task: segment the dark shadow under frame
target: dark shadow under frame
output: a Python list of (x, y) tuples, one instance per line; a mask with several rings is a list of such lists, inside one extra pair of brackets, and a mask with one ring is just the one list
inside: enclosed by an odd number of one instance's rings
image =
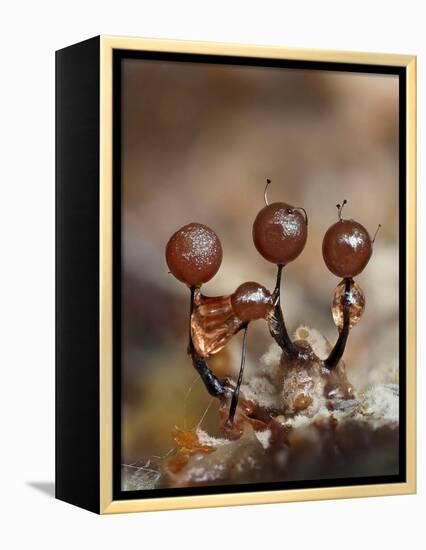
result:
[[(143, 499), (161, 497), (247, 492), (379, 484), (406, 482), (406, 296), (407, 238), (406, 223), (407, 191), (406, 172), (406, 95), (407, 73), (404, 67), (377, 65), (258, 58), (196, 54), (184, 54), (126, 50), (115, 49), (113, 55), (113, 496), (113, 500)], [(174, 62), (186, 62), (296, 69), (395, 75), (399, 77), (399, 231), (400, 239), (399, 262), (399, 372), (400, 382), (399, 405), (400, 413), (399, 436), (399, 473), (394, 475), (308, 480), (200, 487), (174, 488), (131, 491), (121, 491), (122, 439), (122, 374), (121, 370), (122, 354), (122, 336), (121, 332), (122, 312), (121, 285), (122, 259), (121, 216), (122, 212), (121, 161), (122, 146), (121, 95), (122, 81), (121, 66), (124, 59), (152, 60)]]

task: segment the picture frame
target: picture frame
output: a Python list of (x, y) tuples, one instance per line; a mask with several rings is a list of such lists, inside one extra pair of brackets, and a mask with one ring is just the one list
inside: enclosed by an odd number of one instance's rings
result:
[[(416, 491), (416, 385), (415, 380), (416, 312), (416, 57), (410, 55), (308, 50), (279, 47), (99, 36), (56, 51), (56, 498), (100, 514), (341, 498), (407, 494)], [(122, 372), (120, 368), (123, 350), (119, 333), (121, 314), (123, 162), (121, 137), (123, 101), (121, 92), (123, 60), (223, 65), (306, 71), (327, 71), (394, 76), (398, 82), (398, 104), (399, 288), (399, 455), (398, 474), (335, 479), (332, 483), (326, 479), (233, 485), (205, 485), (201, 487), (174, 487), (124, 491), (122, 485)]]

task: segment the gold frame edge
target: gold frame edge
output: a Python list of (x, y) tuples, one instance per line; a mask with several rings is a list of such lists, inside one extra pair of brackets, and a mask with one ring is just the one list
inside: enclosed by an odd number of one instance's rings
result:
[[(99, 261), (99, 279), (100, 319), (99, 323), (100, 429), (100, 513), (105, 514), (258, 504), (409, 494), (416, 493), (416, 57), (411, 55), (304, 49), (250, 45), (106, 36), (100, 36), (100, 129), (99, 144), (100, 148)], [(372, 64), (405, 67), (407, 72), (406, 116), (407, 126), (407, 162), (406, 166), (407, 194), (407, 388), (406, 421), (407, 425), (406, 454), (407, 473), (406, 482), (400, 483), (236, 493), (228, 493), (213, 495), (182, 496), (112, 501), (112, 493), (112, 156), (112, 57), (114, 49), (121, 49), (254, 57), (263, 57), (313, 61)]]
[(112, 408), (112, 351), (112, 208), (112, 83), (112, 47), (100, 37), (100, 128), (99, 145), (100, 149), (99, 228), (100, 233), (99, 238), (99, 300), (99, 351), (100, 449), (100, 493), (99, 497), (100, 507), (99, 513), (104, 513), (112, 502), (112, 472), (113, 468), (112, 445), (112, 427), (113, 423)]

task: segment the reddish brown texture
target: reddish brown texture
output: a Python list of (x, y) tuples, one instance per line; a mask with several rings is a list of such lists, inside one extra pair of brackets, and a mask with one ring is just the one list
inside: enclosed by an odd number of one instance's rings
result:
[(307, 227), (306, 218), (301, 211), (285, 203), (277, 202), (264, 207), (257, 215), (253, 225), (253, 240), (256, 248), (261, 255), (267, 260), (273, 263), (284, 265), (292, 261), (299, 256), (305, 246), (307, 238)]
[(232, 307), (235, 313), (242, 321), (247, 322), (259, 319), (265, 319), (272, 307), (272, 300), (270, 292), (264, 287), (258, 283), (254, 282), (247, 282), (240, 285), (231, 297), (231, 301)]
[(235, 415), (233, 423), (231, 428), (227, 427), (227, 422), (229, 415), (229, 400), (223, 400), (219, 408), (219, 419), (221, 427), (225, 430), (227, 437), (234, 440), (239, 439), (242, 435), (246, 426), (249, 425), (256, 431), (263, 431), (266, 427), (266, 423), (252, 415), (255, 412), (253, 403), (247, 400), (242, 396), (241, 396), (238, 403), (238, 407)]
[(347, 278), (351, 278), (359, 274), (366, 266), (372, 254), (372, 242), (368, 231), (359, 223), (353, 220), (339, 220), (328, 229), (324, 237), (323, 242), (322, 249), (324, 260), (329, 270), (338, 277)]
[(183, 430), (176, 427), (175, 428), (172, 433), (174, 439), (178, 446), (178, 450), (176, 454), (169, 458), (167, 462), (167, 467), (171, 473), (176, 474), (182, 470), (185, 467), (189, 460), (190, 456), (199, 453), (204, 454), (214, 452), (215, 447), (201, 443), (196, 432), (193, 430)]
[(217, 273), (222, 261), (222, 247), (219, 239), (215, 232), (207, 226), (197, 223), (190, 223), (174, 233), (168, 242), (166, 248), (166, 261), (171, 273), (179, 280), (185, 283), (189, 286), (199, 286), (208, 281)]

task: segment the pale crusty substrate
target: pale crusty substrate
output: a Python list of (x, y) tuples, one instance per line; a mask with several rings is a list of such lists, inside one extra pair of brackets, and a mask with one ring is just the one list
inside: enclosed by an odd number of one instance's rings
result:
[[(312, 400), (311, 405), (298, 414), (291, 408), (292, 388), (277, 382), (282, 379), (283, 360), (280, 349), (274, 343), (261, 359), (258, 371), (241, 387), (241, 396), (270, 409), (281, 409), (285, 403), (288, 412), (274, 417), (265, 430), (257, 431), (248, 423), (240, 439), (216, 438), (199, 428), (195, 432), (199, 447), (208, 451), (191, 453), (183, 466), (177, 469), (170, 467), (170, 457), (158, 462), (155, 467), (149, 463), (123, 468), (123, 488), (136, 490), (163, 487), (178, 487), (285, 481), (300, 481), (398, 474), (399, 424), (399, 387), (392, 379), (373, 384), (346, 397), (338, 389), (330, 394), (324, 387), (323, 378), (315, 365), (297, 371), (295, 380), (298, 386), (306, 385), (306, 390)], [(329, 345), (319, 332), (307, 327), (299, 327), (295, 334), (297, 340), (305, 340), (321, 360), (329, 353)]]
[(213, 446), (217, 449), (209, 454), (195, 453), (180, 472), (173, 474), (167, 470), (162, 483), (167, 486), (196, 486), (214, 484), (306, 480), (326, 478), (390, 475), (398, 473), (398, 385), (377, 385), (367, 390), (358, 406), (332, 412), (327, 409), (321, 409), (312, 417), (300, 414), (288, 419), (279, 416), (274, 427), (257, 433), (249, 425), (239, 440), (215, 439), (198, 428), (197, 434), (201, 443)]

